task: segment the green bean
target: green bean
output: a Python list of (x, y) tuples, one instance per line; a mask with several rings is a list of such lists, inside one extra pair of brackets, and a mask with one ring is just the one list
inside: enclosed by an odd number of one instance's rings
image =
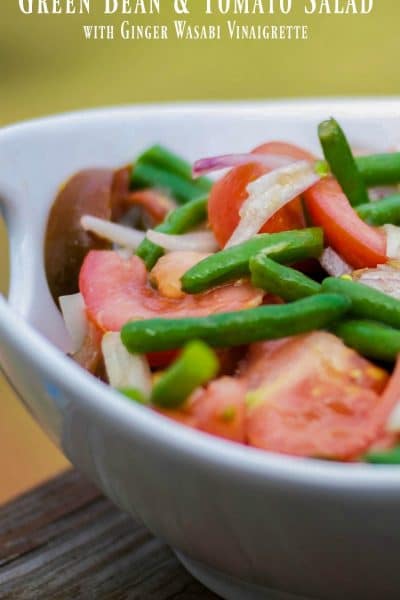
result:
[(200, 339), (212, 346), (218, 347), (237, 346), (263, 340), (278, 339), (327, 327), (348, 311), (351, 305), (348, 299), (340, 295), (319, 294), (287, 305), (266, 305), (252, 309), (248, 309), (230, 313), (213, 314), (207, 317), (172, 319), (155, 319), (130, 322), (121, 329), (121, 340), (131, 353), (143, 353), (180, 348), (192, 339)]
[(321, 292), (321, 285), (297, 270), (289, 267), (284, 266), (270, 259), (264, 254), (261, 253), (250, 259), (251, 280), (254, 286), (276, 295), (285, 300), (290, 302), (296, 300)]
[(394, 298), (384, 293), (360, 283), (342, 278), (326, 278), (322, 284), (322, 292), (327, 293), (344, 294), (352, 303), (351, 314), (358, 318), (379, 321), (392, 327), (400, 329), (400, 300)]
[(374, 226), (380, 226), (388, 224), (400, 225), (400, 194), (395, 194), (378, 201), (372, 202), (358, 206), (356, 210), (359, 216), (367, 223)]
[(186, 272), (182, 279), (182, 289), (188, 293), (198, 293), (225, 282), (238, 279), (249, 275), (249, 259), (261, 251), (278, 262), (289, 263), (320, 255), (323, 249), (323, 231), (318, 228), (309, 228), (309, 229), (271, 234), (261, 234), (248, 241), (241, 244), (219, 252), (205, 259)]
[[(204, 221), (207, 217), (207, 198), (203, 197), (191, 201), (186, 204), (179, 207), (168, 215), (163, 223), (156, 227), (156, 231), (173, 235), (184, 233)], [(163, 249), (146, 238), (139, 246), (136, 253), (139, 257), (143, 259), (149, 271), (164, 253)]]
[(203, 341), (193, 341), (188, 343), (179, 357), (159, 378), (154, 385), (152, 395), (152, 400), (153, 404), (165, 408), (177, 408), (182, 405), (192, 392), (198, 387), (205, 384), (217, 375), (219, 368), (219, 361), (214, 351), (209, 348)]
[[(366, 187), (372, 187), (390, 185), (394, 185), (400, 183), (400, 152), (398, 153), (389, 153), (360, 156), (354, 157), (355, 163)], [(323, 176), (329, 173), (329, 165), (324, 160), (316, 163), (316, 171)]]
[(152, 187), (164, 189), (180, 203), (183, 204), (197, 198), (204, 196), (204, 189), (196, 185), (195, 181), (190, 181), (174, 173), (169, 172), (157, 166), (139, 161), (133, 165), (131, 176), (131, 189), (139, 189)]
[(394, 362), (400, 352), (400, 331), (381, 323), (375, 321), (361, 320), (348, 320), (340, 323), (334, 327), (333, 331), (349, 346), (365, 356), (372, 359), (390, 362)]
[(400, 445), (394, 448), (386, 451), (376, 451), (370, 452), (364, 456), (364, 461), (372, 464), (381, 465), (400, 465)]
[(350, 203), (354, 206), (369, 202), (367, 189), (361, 174), (358, 169), (349, 144), (343, 131), (335, 119), (331, 119), (320, 124), (319, 129), (319, 137), (324, 153), (326, 159), (330, 166), (332, 172), (340, 184)]
[[(168, 172), (173, 173), (189, 181), (193, 181), (192, 170), (190, 163), (163, 146), (159, 145), (155, 145), (149, 148), (138, 157), (137, 162), (152, 164)], [(204, 192), (209, 192), (213, 183), (209, 178), (201, 177), (194, 180), (197, 187), (201, 188)]]
[(364, 156), (360, 156), (355, 159), (358, 168), (363, 178), (365, 184), (369, 187), (384, 185), (392, 185), (400, 182), (400, 152), (396, 153), (389, 153)]
[(135, 388), (120, 388), (118, 391), (126, 397), (131, 400), (135, 402), (140, 404), (147, 405), (150, 403), (143, 393)]

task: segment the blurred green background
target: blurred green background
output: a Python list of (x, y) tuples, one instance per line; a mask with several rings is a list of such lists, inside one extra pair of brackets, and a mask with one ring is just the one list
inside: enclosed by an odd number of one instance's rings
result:
[[(129, 103), (211, 99), (238, 99), (340, 95), (383, 95), (400, 93), (400, 71), (397, 64), (400, 48), (398, 25), (400, 17), (400, 3), (389, 0), (376, 0), (373, 13), (369, 16), (319, 16), (305, 17), (300, 8), (304, 3), (300, 0), (294, 0), (295, 9), (291, 16), (234, 17), (239, 23), (306, 24), (310, 26), (310, 40), (301, 41), (179, 41), (172, 35), (168, 41), (85, 41), (82, 31), (82, 24), (119, 24), (125, 19), (138, 23), (171, 23), (174, 18), (170, 1), (161, 0), (162, 16), (133, 17), (117, 15), (107, 17), (101, 14), (103, 1), (92, 0), (93, 11), (91, 16), (56, 15), (24, 15), (20, 13), (17, 0), (2, 0), (0, 18), (0, 125), (55, 112), (94, 106)], [(42, 434), (17, 402), (4, 380), (0, 381), (0, 503), (65, 467), (67, 463)], [(8, 261), (5, 228), (0, 222), (0, 291), (6, 291), (8, 278)], [(203, 0), (193, 0), (188, 4), (192, 9), (190, 23), (222, 23), (227, 18), (204, 16)]]

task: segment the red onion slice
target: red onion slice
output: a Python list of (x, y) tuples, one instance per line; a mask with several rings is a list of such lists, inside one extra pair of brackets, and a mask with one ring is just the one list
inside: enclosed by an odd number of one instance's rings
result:
[(248, 153), (246, 154), (230, 154), (211, 157), (201, 159), (195, 162), (193, 168), (193, 176), (196, 177), (219, 170), (241, 166), (253, 163), (258, 163), (270, 170), (278, 169), (289, 165), (297, 161), (293, 157), (275, 154), (256, 154)]

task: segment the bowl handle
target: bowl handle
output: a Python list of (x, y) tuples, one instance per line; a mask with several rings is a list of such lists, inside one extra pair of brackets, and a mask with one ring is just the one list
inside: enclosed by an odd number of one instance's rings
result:
[[(27, 210), (23, 211), (22, 196), (22, 192), (17, 182), (15, 184), (5, 183), (0, 181), (0, 212), (5, 222), (8, 235), (10, 250), (11, 272), (11, 278), (9, 296), (9, 302), (17, 307), (19, 304), (18, 299), (28, 291), (26, 286), (27, 282), (26, 276), (29, 270), (30, 266), (24, 258), (32, 254), (27, 251), (27, 242), (29, 238), (29, 229), (28, 225), (30, 218)], [(21, 285), (24, 281), (24, 293), (22, 293)]]
[(33, 209), (29, 202), (25, 202), (20, 182), (10, 183), (0, 182), (0, 206), (6, 225), (9, 238), (11, 269), (11, 279), (8, 299), (10, 304), (21, 314), (25, 317), (34, 291), (34, 279), (33, 275), (37, 267), (37, 259), (38, 225)]
[(49, 291), (44, 268), (43, 241), (46, 225), (46, 213), (32, 201), (19, 182), (10, 185), (0, 181), (0, 209), (5, 221), (9, 236), (11, 267), (11, 277), (8, 301), (11, 306), (16, 312), (64, 351), (69, 349), (70, 344), (62, 318), (54, 303)]
[(17, 186), (12, 186), (8, 183), (0, 182), (0, 215), (3, 217), (10, 235), (11, 229), (15, 230), (20, 220), (18, 214), (16, 199), (19, 195)]

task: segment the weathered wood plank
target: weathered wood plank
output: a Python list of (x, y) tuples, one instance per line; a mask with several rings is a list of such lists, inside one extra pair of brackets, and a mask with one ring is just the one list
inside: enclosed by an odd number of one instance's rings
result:
[[(100, 492), (76, 471), (67, 471), (66, 473), (24, 495), (0, 509), (0, 566), (27, 552), (32, 548), (36, 548), (52, 539), (53, 535), (60, 535), (69, 524), (67, 518), (64, 524), (64, 517), (85, 506), (100, 497)], [(86, 511), (80, 511), (80, 516), (87, 519)]]
[(156, 539), (141, 525), (119, 511), (76, 471), (70, 471), (0, 509), (0, 599), (5, 600), (63, 600), (73, 598), (92, 600), (139, 600), (143, 599), (172, 600), (210, 600), (218, 598), (194, 580), (181, 566), (169, 548)]

